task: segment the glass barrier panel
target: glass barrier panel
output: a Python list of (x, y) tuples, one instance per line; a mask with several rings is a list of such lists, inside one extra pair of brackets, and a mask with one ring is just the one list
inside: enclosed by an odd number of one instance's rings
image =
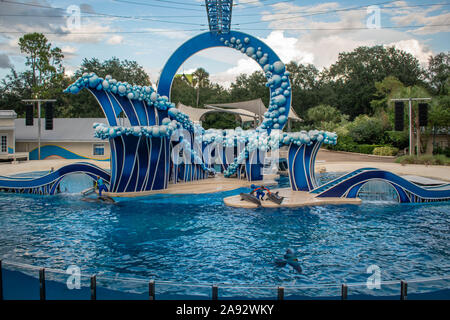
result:
[(308, 300), (312, 299), (329, 300), (337, 300), (341, 299), (341, 287), (337, 285), (335, 286), (327, 286), (319, 287), (321, 286), (313, 287), (288, 287), (284, 288), (284, 300)]
[(446, 300), (450, 299), (450, 279), (434, 279), (436, 280), (428, 279), (422, 279), (424, 280), (410, 281), (407, 282), (407, 300), (426, 300), (430, 299), (435, 300)]
[(67, 274), (63, 271), (51, 270), (45, 269), (46, 285), (46, 300), (88, 300), (91, 298), (90, 291), (90, 276), (84, 276), (81, 274)]
[(32, 268), (25, 266), (13, 265), (2, 262), (3, 296), (5, 300), (40, 300), (39, 272), (39, 268)]
[(251, 299), (258, 300), (277, 300), (277, 291), (275, 287), (257, 287), (259, 286), (252, 287), (249, 285), (241, 285), (243, 286), (235, 285), (236, 286), (224, 285), (222, 286), (218, 285), (218, 292), (219, 300), (247, 300)]
[(155, 280), (155, 300), (212, 300), (212, 285), (202, 284), (192, 284), (165, 282), (160, 282), (157, 280)]
[(358, 284), (354, 285), (352, 284), (348, 284), (348, 300), (400, 300), (400, 281), (393, 283), (381, 283), (379, 287), (370, 288), (365, 284)]
[(148, 281), (144, 279), (130, 278), (118, 278), (120, 277), (113, 278), (99, 275), (96, 277), (97, 293), (97, 300), (149, 300), (149, 288)]

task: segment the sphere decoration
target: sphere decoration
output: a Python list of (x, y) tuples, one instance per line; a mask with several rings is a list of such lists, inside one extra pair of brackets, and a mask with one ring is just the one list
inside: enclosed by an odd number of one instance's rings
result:
[(217, 35), (209, 32), (203, 33), (187, 41), (174, 52), (167, 62), (160, 76), (158, 87), (158, 94), (170, 97), (170, 92), (174, 76), (180, 67), (189, 57), (202, 50), (215, 47), (227, 47), (235, 49), (245, 54), (257, 62), (264, 72), (267, 80), (266, 86), (269, 88), (270, 92), (269, 112), (265, 114), (260, 127), (267, 130), (278, 129), (283, 129), (288, 120), (289, 111), (291, 106), (291, 88), (289, 78), (289, 74), (284, 64), (272, 49), (260, 40), (250, 35), (236, 31), (230, 31), (229, 33)]
[[(117, 81), (108, 75), (104, 78), (100, 77), (93, 73), (85, 73), (64, 91), (75, 94), (84, 88), (111, 93), (128, 99), (141, 101), (158, 110), (161, 121), (158, 125), (140, 126), (135, 125), (128, 127), (100, 124), (94, 124), (95, 136), (102, 139), (112, 139), (121, 136), (128, 136), (153, 138), (170, 138), (176, 130), (182, 128), (188, 130), (194, 138), (194, 143), (204, 146), (215, 143), (219, 143), (226, 147), (232, 147), (243, 144), (244, 148), (228, 167), (224, 173), (226, 178), (236, 173), (240, 165), (248, 159), (250, 154), (256, 150), (265, 151), (274, 150), (285, 145), (310, 145), (315, 142), (335, 145), (337, 137), (335, 133), (315, 130), (292, 133), (281, 132), (287, 122), (291, 104), (291, 87), (289, 79), (290, 75), (285, 66), (273, 50), (260, 40), (247, 34), (235, 31), (219, 35), (208, 32), (199, 35), (189, 40), (177, 49), (169, 59), (162, 71), (157, 90), (147, 86), (132, 85), (126, 82)], [(174, 104), (170, 102), (170, 91), (174, 76), (180, 67), (189, 57), (202, 50), (213, 47), (228, 47), (239, 51), (256, 61), (264, 72), (267, 80), (266, 84), (270, 92), (270, 101), (268, 109), (260, 126), (253, 130), (245, 130), (238, 128), (231, 130), (205, 129), (191, 121), (187, 115), (176, 108)], [(189, 141), (181, 140), (181, 145), (188, 151), (193, 161), (206, 171), (215, 171), (204, 164), (202, 158), (191, 145)]]

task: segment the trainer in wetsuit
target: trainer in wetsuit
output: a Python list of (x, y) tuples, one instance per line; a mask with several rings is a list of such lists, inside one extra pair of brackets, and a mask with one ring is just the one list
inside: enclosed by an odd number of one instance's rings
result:
[(106, 191), (107, 192), (108, 190), (106, 186), (103, 182), (103, 181), (99, 176), (97, 179), (97, 186), (99, 191), (99, 195), (101, 198), (102, 194), (102, 191)]

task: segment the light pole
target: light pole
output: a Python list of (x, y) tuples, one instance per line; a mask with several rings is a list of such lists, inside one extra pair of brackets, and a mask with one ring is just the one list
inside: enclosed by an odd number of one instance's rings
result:
[(54, 99), (25, 99), (21, 101), (24, 102), (30, 102), (34, 104), (36, 102), (37, 102), (38, 108), (38, 160), (41, 160), (40, 144), (41, 138), (41, 102), (56, 102), (56, 100)]
[[(408, 101), (409, 107), (409, 155), (411, 156), (413, 153), (413, 139), (412, 118), (412, 101), (429, 101), (432, 99), (430, 98), (414, 98), (408, 97), (410, 98), (402, 98), (390, 99), (390, 101), (400, 101), (405, 102), (403, 101)], [(419, 132), (418, 134), (418, 138), (416, 142), (417, 150), (417, 157), (419, 154)]]

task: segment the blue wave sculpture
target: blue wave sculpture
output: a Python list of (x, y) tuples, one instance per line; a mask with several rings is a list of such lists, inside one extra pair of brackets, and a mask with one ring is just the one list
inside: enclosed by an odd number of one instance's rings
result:
[(110, 174), (106, 171), (90, 163), (77, 163), (73, 164), (67, 165), (53, 172), (51, 172), (41, 177), (35, 178), (30, 178), (0, 177), (0, 190), (11, 192), (31, 194), (52, 195), (56, 193), (58, 189), (58, 185), (65, 176), (75, 173), (83, 173), (95, 180), (100, 176), (108, 185), (110, 182)]
[(370, 181), (377, 180), (385, 181), (394, 187), (398, 195), (399, 202), (404, 203), (416, 203), (440, 201), (446, 201), (450, 200), (450, 188), (449, 184), (430, 188), (419, 186), (393, 173), (375, 168), (362, 168), (349, 173), (312, 190), (311, 193), (317, 194), (318, 197), (335, 197), (356, 198), (361, 188)]

